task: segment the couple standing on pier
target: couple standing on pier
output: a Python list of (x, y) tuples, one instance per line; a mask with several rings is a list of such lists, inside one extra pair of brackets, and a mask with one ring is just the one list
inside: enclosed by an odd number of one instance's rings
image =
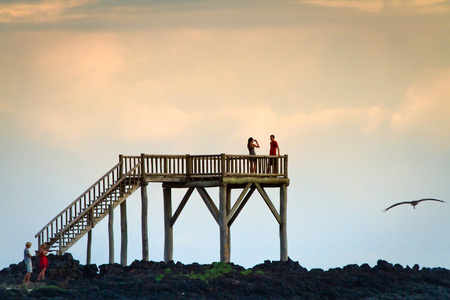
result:
[[(280, 150), (277, 141), (275, 141), (275, 137), (274, 135), (270, 135), (270, 146), (269, 155), (280, 155)], [(260, 148), (259, 144), (257, 140), (250, 137), (248, 141), (247, 147), (249, 151), (249, 155), (256, 155), (255, 148)], [(270, 158), (269, 160), (268, 171), (270, 173), (276, 173), (276, 170), (278, 170), (278, 160), (275, 158)], [(254, 173), (256, 169), (256, 158), (251, 158), (250, 160), (251, 166), (251, 170), (250, 168), (251, 173)]]

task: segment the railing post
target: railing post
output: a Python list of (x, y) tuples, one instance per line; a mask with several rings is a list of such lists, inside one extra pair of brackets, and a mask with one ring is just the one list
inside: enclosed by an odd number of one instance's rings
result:
[(143, 153), (141, 153), (141, 175), (142, 179), (140, 180), (145, 181), (146, 167), (145, 158), (145, 154)]
[[(120, 164), (118, 168), (118, 179), (122, 178), (122, 177), (124, 173), (124, 168), (125, 162), (122, 154), (120, 154), (119, 157), (119, 162)], [(121, 183), (121, 186), (119, 188), (119, 196), (122, 197), (122, 196), (125, 191), (125, 187), (124, 183)]]
[(38, 252), (40, 250), (41, 240), (41, 233), (38, 237)]
[(288, 155), (283, 156), (285, 157), (284, 160), (284, 177), (287, 178), (288, 178)]
[(122, 154), (120, 154), (119, 157), (119, 162), (120, 164), (118, 168), (118, 179), (119, 179), (123, 176), (124, 172), (124, 163), (125, 165), (124, 159)]
[(188, 180), (189, 178), (192, 173), (192, 163), (191, 156), (188, 154), (186, 154), (186, 176)]
[(223, 153), (221, 153), (221, 176), (224, 177), (226, 173), (226, 155)]

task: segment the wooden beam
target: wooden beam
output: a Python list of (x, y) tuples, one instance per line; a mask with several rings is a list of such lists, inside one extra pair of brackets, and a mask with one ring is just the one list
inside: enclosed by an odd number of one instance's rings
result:
[(257, 189), (266, 203), (269, 208), (279, 224), (281, 224), (281, 220), (280, 216), (274, 206), (270, 199), (263, 188), (257, 183), (255, 183), (255, 185)]
[(148, 232), (148, 202), (147, 185), (148, 185), (144, 180), (141, 184), (141, 200), (142, 206), (141, 214), (142, 248), (142, 258), (145, 262), (149, 260), (149, 253)]
[(227, 184), (236, 185), (251, 183), (256, 183), (265, 185), (278, 186), (285, 184), (289, 184), (289, 179), (280, 177), (270, 176), (272, 174), (259, 174), (253, 173), (251, 177), (247, 174), (234, 174), (231, 176), (227, 176), (223, 178), (223, 182)]
[(114, 219), (114, 213), (112, 205), (109, 208), (108, 224), (108, 228), (109, 246), (109, 264), (114, 264), (114, 231), (113, 227)]
[(286, 232), (287, 226), (287, 187), (288, 186), (284, 185), (280, 187), (280, 216), (281, 220), (280, 225), (280, 260), (283, 261), (287, 261), (288, 259), (287, 242), (287, 230)]
[(227, 195), (227, 186), (225, 185), (220, 187), (219, 196), (219, 217), (218, 221), (220, 230), (220, 261), (225, 263), (230, 262), (229, 249), (229, 230), (227, 219), (226, 203)]
[(170, 188), (179, 188), (200, 187), (206, 187), (204, 188), (211, 187), (218, 187), (222, 185), (222, 182), (218, 180), (213, 180), (210, 177), (208, 181), (191, 181), (185, 182), (187, 181), (179, 182), (173, 182), (175, 181), (167, 182), (163, 182), (163, 188), (167, 187)]
[(252, 185), (252, 183), (248, 183), (243, 190), (238, 198), (229, 212), (228, 217), (229, 215), (229, 219), (235, 212), (244, 198), (248, 191)]
[(172, 213), (172, 203), (171, 188), (163, 188), (164, 214), (164, 227), (165, 231), (164, 246), (164, 261), (167, 262), (173, 260), (173, 229), (171, 225)]
[(231, 210), (228, 216), (228, 225), (231, 226), (250, 198), (256, 189), (255, 185), (249, 184), (251, 185), (250, 189), (243, 199), (240, 197), (244, 195), (244, 191), (243, 191)]
[(217, 207), (214, 203), (209, 195), (205, 189), (206, 188), (200, 187), (196, 187), (197, 190), (208, 208), (214, 218), (219, 225), (219, 211)]
[(121, 265), (126, 267), (127, 263), (127, 246), (128, 242), (127, 229), (127, 215), (126, 200), (125, 200), (120, 204), (121, 220)]
[(176, 221), (180, 214), (187, 202), (191, 195), (194, 190), (194, 187), (190, 187), (184, 196), (177, 209), (171, 219), (170, 223), (170, 227), (173, 227)]

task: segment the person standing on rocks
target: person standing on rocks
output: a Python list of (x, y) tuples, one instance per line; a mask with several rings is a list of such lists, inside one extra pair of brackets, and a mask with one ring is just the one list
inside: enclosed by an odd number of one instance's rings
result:
[(48, 259), (47, 257), (48, 251), (46, 243), (43, 243), (40, 247), (39, 256), (40, 254), (40, 260), (39, 267), (41, 271), (39, 274), (37, 279), (38, 281), (46, 279), (45, 278), (45, 272), (48, 267)]
[(32, 264), (31, 255), (29, 249), (31, 246), (32, 245), (31, 242), (27, 242), (25, 245), (24, 254), (24, 262), (26, 266), (27, 270), (27, 274), (26, 272), (25, 276), (22, 281), (24, 283), (30, 283), (30, 279), (32, 272)]

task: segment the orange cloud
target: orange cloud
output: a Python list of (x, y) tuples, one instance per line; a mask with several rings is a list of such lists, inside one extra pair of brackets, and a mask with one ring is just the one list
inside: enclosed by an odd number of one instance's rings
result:
[[(117, 74), (124, 63), (123, 53), (124, 48), (118, 41), (115, 34), (107, 33), (97, 33), (93, 34), (87, 33), (71, 33), (70, 35), (58, 32), (44, 36), (40, 36), (32, 35), (31, 37), (37, 45), (33, 58), (33, 67), (39, 72), (41, 77), (66, 88), (74, 89), (76, 87), (86, 90), (103, 90), (109, 82), (110, 78)], [(82, 97), (78, 100), (82, 101)]]
[(380, 12), (385, 9), (404, 9), (412, 12), (425, 13), (438, 13), (447, 12), (450, 10), (450, 6), (448, 0), (394, 0), (390, 1), (376, 0), (300, 0), (299, 2), (301, 3), (325, 7), (342, 8), (350, 8), (370, 12)]
[(397, 134), (402, 134), (425, 135), (450, 146), (450, 69), (447, 69), (424, 85), (420, 87), (418, 86), (411, 87), (408, 91), (404, 102), (400, 107), (392, 116), (391, 120), (393, 128)]
[(378, 12), (382, 10), (383, 6), (383, 1), (379, 0), (356, 0), (358, 1), (350, 0), (306, 0), (304, 1), (299, 1), (302, 3), (320, 6), (326, 7), (345, 8), (352, 8), (364, 11), (371, 12)]
[(71, 0), (67, 1), (55, 0), (50, 0), (37, 3), (14, 3), (0, 4), (0, 23), (37, 23), (55, 21), (68, 18), (77, 18), (80, 16), (70, 15), (65, 15), (70, 9), (98, 2), (98, 0)]

